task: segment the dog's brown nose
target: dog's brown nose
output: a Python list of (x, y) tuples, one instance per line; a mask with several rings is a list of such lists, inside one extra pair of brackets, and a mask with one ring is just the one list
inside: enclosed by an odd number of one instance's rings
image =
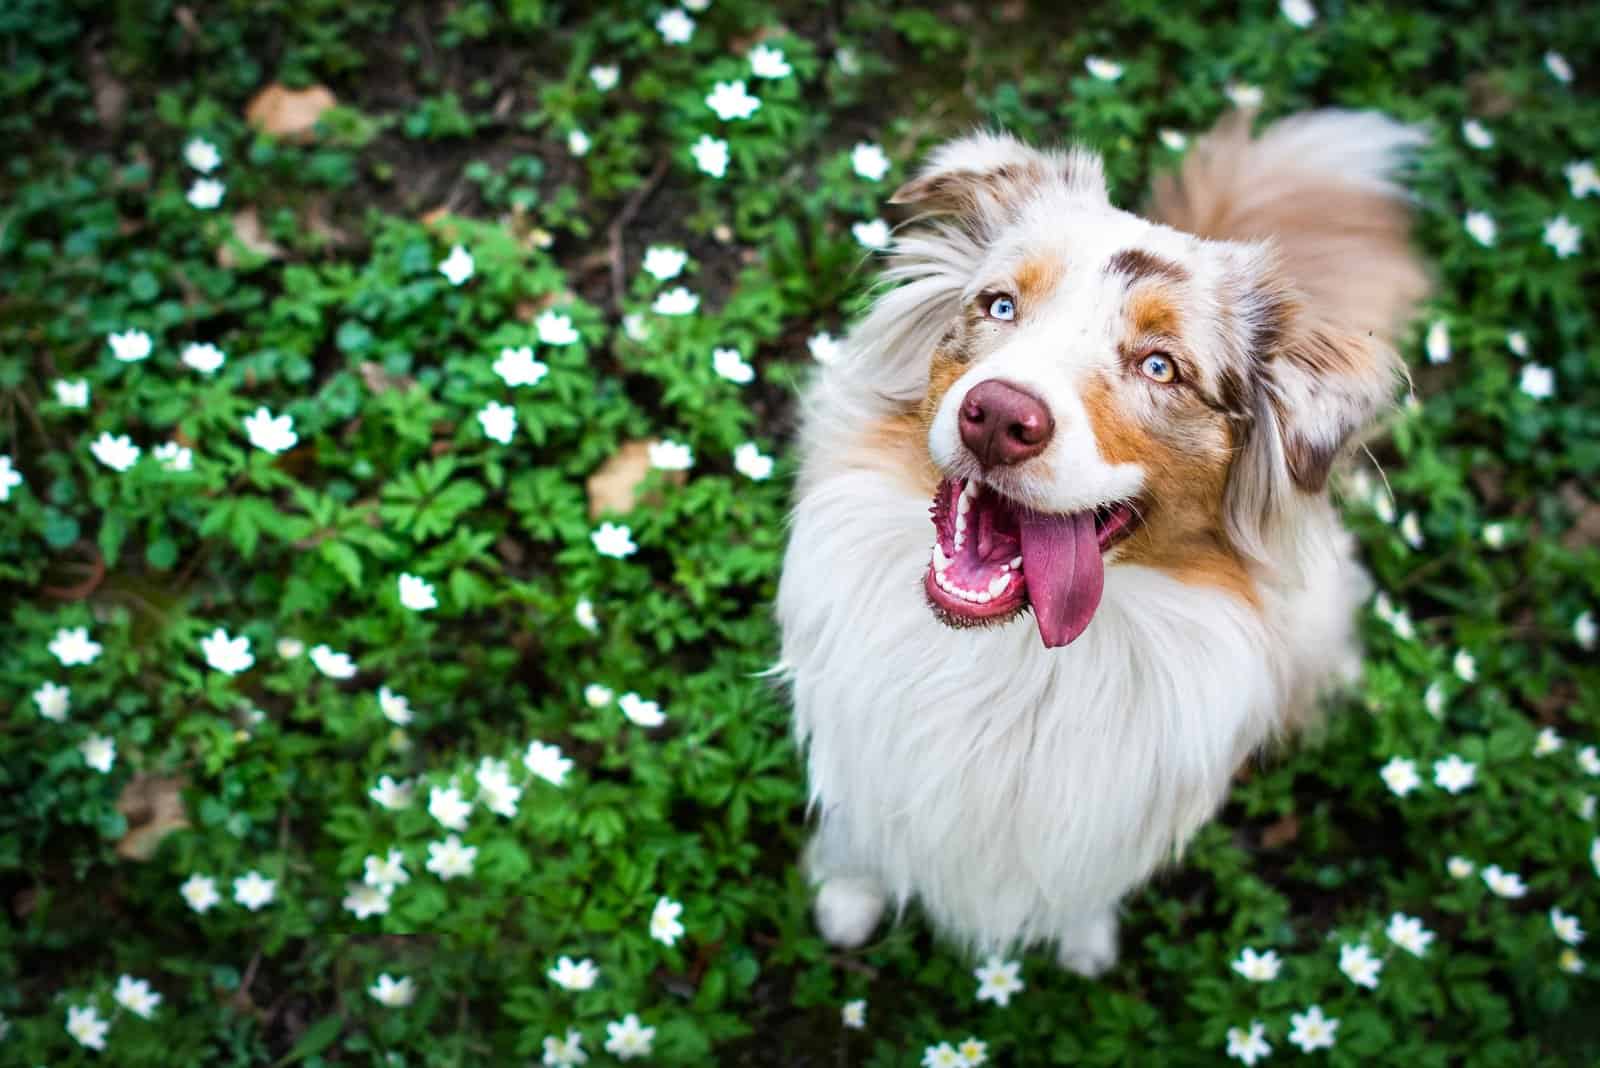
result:
[(973, 387), (963, 400), (959, 415), (961, 439), (984, 467), (1016, 464), (1040, 454), (1048, 444), (1054, 430), (1054, 422), (1049, 410), (1041, 400), (1020, 388), (1000, 380), (987, 380)]

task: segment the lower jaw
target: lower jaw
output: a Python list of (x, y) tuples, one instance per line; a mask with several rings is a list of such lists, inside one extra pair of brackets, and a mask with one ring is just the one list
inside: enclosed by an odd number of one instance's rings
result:
[(955, 597), (937, 584), (931, 564), (924, 575), (924, 591), (931, 609), (940, 621), (951, 627), (960, 628), (1001, 625), (1021, 615), (1029, 606), (1025, 583), (1017, 582), (1000, 597), (987, 603), (976, 603)]

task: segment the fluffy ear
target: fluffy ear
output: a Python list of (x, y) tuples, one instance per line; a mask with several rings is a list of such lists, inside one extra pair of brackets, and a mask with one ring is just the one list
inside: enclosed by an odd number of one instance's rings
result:
[(1078, 148), (1065, 152), (1037, 150), (1009, 135), (980, 132), (946, 143), (933, 152), (919, 174), (900, 187), (890, 199), (890, 203), (911, 206), (926, 215), (956, 216), (974, 233), (988, 233), (1014, 218), (1019, 207), (1046, 185), (1055, 183), (1072, 192), (1083, 192), (1105, 198), (1103, 171), (1099, 157)]

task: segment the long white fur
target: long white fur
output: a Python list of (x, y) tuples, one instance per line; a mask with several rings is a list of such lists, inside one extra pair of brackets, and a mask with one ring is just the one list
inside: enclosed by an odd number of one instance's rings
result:
[[(792, 687), (797, 732), (804, 745), (817, 830), (805, 862), (819, 888), (818, 920), (826, 937), (849, 946), (867, 939), (884, 907), (918, 901), (942, 933), (977, 953), (1054, 942), (1065, 965), (1093, 975), (1114, 961), (1117, 905), (1126, 894), (1174, 857), (1220, 804), (1239, 763), (1281, 727), (1283, 708), (1305, 703), (1359, 669), (1352, 619), (1369, 586), (1327, 500), (1305, 494), (1285, 511), (1295, 566), (1258, 572), (1259, 610), (1220, 589), (1190, 585), (1141, 566), (1108, 566), (1102, 605), (1089, 628), (1067, 648), (1045, 649), (1030, 617), (993, 629), (949, 630), (931, 615), (921, 586), (932, 536), (927, 501), (895, 470), (873, 465), (851, 442), (925, 389), (928, 358), (984, 254), (967, 232), (936, 225), (904, 237), (888, 276), (893, 284), (851, 336), (845, 358), (821, 370), (804, 397), (801, 477), (778, 601), (784, 671)], [(1361, 150), (1370, 127), (1342, 116), (1322, 124), (1304, 118), (1293, 132), (1365, 182), (1382, 182), (1395, 155)], [(975, 138), (946, 153), (973, 170), (988, 165)]]

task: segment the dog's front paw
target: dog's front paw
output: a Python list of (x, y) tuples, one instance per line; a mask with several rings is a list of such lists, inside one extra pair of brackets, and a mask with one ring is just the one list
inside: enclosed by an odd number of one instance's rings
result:
[(815, 916), (817, 925), (826, 942), (841, 948), (856, 948), (867, 941), (877, 926), (885, 907), (885, 897), (875, 882), (865, 877), (832, 877), (823, 882), (816, 897)]
[(1060, 939), (1056, 960), (1062, 968), (1089, 979), (1098, 978), (1116, 964), (1118, 953), (1118, 922), (1114, 911), (1109, 910), (1072, 930)]

